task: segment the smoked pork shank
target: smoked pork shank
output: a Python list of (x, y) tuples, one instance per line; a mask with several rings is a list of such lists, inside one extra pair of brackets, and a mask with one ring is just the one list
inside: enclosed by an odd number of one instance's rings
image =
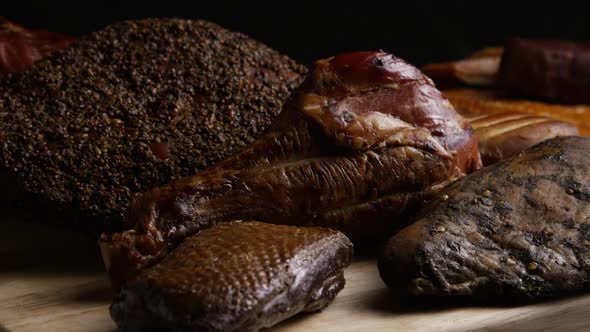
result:
[(424, 215), (415, 223), (396, 234), (389, 242), (379, 264), (380, 275), (390, 287), (415, 296), (465, 296), (483, 300), (497, 300), (509, 302), (516, 300), (534, 300), (590, 290), (590, 168), (590, 139), (579, 137), (558, 137), (536, 145), (517, 157), (493, 165), (460, 180), (445, 190), (425, 208)]
[(367, 240), (385, 236), (405, 224), (423, 202), (457, 179), (479, 168), (481, 164), (476, 139), (468, 122), (459, 115), (428, 78), (417, 69), (391, 54), (379, 52), (357, 52), (317, 61), (305, 81), (289, 99), (270, 130), (241, 153), (203, 172), (136, 196), (128, 212), (128, 226), (134, 229), (122, 233), (102, 235), (100, 242), (104, 259), (115, 285), (135, 275), (137, 271), (163, 257), (168, 250), (190, 235), (219, 223), (239, 219), (252, 219), (279, 224), (323, 226), (339, 230), (355, 240)]

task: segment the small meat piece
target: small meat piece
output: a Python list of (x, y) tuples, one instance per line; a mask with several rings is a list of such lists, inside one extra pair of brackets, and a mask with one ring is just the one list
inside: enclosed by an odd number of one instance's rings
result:
[(35, 30), (27, 29), (10, 21), (3, 17), (0, 17), (0, 75), (20, 71), (32, 66), (33, 63), (41, 59), (56, 50), (65, 48), (73, 42), (74, 38), (63, 34), (39, 30)]
[(342, 233), (329, 229), (275, 225), (253, 222), (233, 222), (216, 226), (187, 239), (161, 262), (145, 270), (134, 280), (124, 287), (111, 306), (111, 315), (121, 331), (139, 331), (163, 329), (189, 331), (254, 331), (271, 326), (298, 313), (318, 311), (329, 305), (344, 286), (345, 282), (343, 270), (351, 261), (353, 249), (351, 242)]
[(590, 290), (590, 167), (590, 139), (579, 137), (559, 137), (541, 143), (514, 158), (487, 167), (460, 180), (442, 192), (437, 199), (427, 206), (420, 219), (394, 236), (389, 242), (379, 262), (379, 270), (384, 281), (391, 287), (415, 296), (464, 296), (487, 301), (535, 300)]
[(487, 114), (510, 113), (522, 113), (548, 117), (573, 124), (578, 128), (581, 135), (590, 137), (590, 106), (584, 105), (560, 105), (514, 98), (501, 91), (494, 90), (472, 89), (452, 89), (443, 91), (445, 96), (449, 99), (458, 112), (462, 114)]
[(509, 91), (526, 96), (535, 97), (550, 101), (573, 104), (580, 103), (590, 103), (590, 51), (590, 44), (583, 44), (570, 41), (548, 40), (532, 40), (513, 38), (506, 42), (498, 76), (498, 84)]
[(128, 221), (133, 230), (120, 233), (102, 235), (100, 242), (105, 263), (116, 287), (140, 270), (156, 261), (187, 236), (219, 223), (239, 219), (252, 219), (279, 224), (324, 226), (342, 231), (356, 241), (370, 241), (387, 236), (410, 220), (423, 201), (457, 179), (481, 167), (476, 138), (468, 122), (455, 112), (450, 104), (434, 86), (418, 69), (389, 54), (378, 52), (355, 52), (317, 61), (306, 80), (285, 105), (270, 131), (238, 155), (194, 176), (180, 179), (170, 184), (136, 196), (129, 210)]
[(470, 114), (461, 114), (469, 120), (473, 128), (478, 135), (479, 149), (482, 159), (483, 164), (487, 166), (499, 161), (516, 155), (524, 150), (545, 140), (559, 136), (575, 136), (579, 135), (579, 131), (574, 125), (543, 116), (538, 116), (520, 113), (500, 113), (496, 114), (482, 114), (478, 115)]
[(501, 56), (503, 51), (502, 47), (488, 47), (473, 54), (468, 58), (452, 62), (427, 64), (420, 69), (435, 82), (438, 87), (471, 86), (493, 86), (496, 84), (497, 74), (499, 69)]
[(57, 220), (64, 213), (68, 223), (79, 222), (80, 228), (94, 231), (123, 230), (124, 215), (133, 194), (164, 185), (180, 177), (192, 175), (240, 151), (266, 130), (293, 89), (301, 83), (305, 69), (287, 57), (242, 34), (229, 31), (211, 22), (160, 18), (116, 23), (81, 38), (70, 47), (36, 63), (31, 69), (3, 77), (0, 82), (0, 171), (15, 179), (29, 205), (47, 207), (48, 212), (57, 212)]

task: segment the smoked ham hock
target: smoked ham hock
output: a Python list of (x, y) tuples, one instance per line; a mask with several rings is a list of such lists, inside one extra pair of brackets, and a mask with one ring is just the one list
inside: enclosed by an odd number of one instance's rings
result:
[(488, 301), (535, 300), (548, 297), (582, 292), (590, 289), (590, 222), (587, 215), (590, 210), (590, 139), (579, 137), (559, 137), (541, 143), (514, 158), (493, 165), (460, 180), (445, 190), (426, 207), (422, 217), (416, 222), (395, 235), (389, 242), (379, 264), (379, 270), (384, 281), (391, 287), (415, 296), (466, 296)]
[(143, 271), (138, 278), (122, 289), (111, 306), (111, 314), (121, 331), (167, 330), (214, 331), (254, 331), (271, 326), (300, 312), (311, 312), (320, 310), (330, 304), (345, 284), (343, 270), (351, 261), (353, 248), (351, 242), (340, 232), (324, 228), (275, 225), (257, 222), (232, 222), (219, 225), (188, 238), (161, 262)]
[(401, 227), (423, 202), (457, 179), (479, 168), (481, 164), (476, 139), (468, 122), (459, 115), (428, 78), (416, 68), (389, 54), (380, 52), (357, 52), (317, 61), (305, 81), (290, 98), (269, 131), (241, 153), (194, 176), (180, 179), (170, 184), (136, 196), (128, 212), (128, 226), (134, 228), (118, 234), (104, 234), (100, 240), (103, 257), (115, 287), (145, 267), (157, 261), (186, 237), (219, 223), (239, 219), (252, 219), (279, 224), (323, 226), (339, 230), (357, 241), (382, 237)]

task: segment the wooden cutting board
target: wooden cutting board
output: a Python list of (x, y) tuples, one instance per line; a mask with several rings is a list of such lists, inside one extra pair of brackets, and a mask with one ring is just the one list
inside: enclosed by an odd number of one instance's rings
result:
[[(0, 331), (117, 331), (108, 314), (108, 307), (112, 294), (94, 241), (74, 232), (30, 223), (17, 222), (12, 218), (0, 217)], [(347, 285), (331, 306), (319, 313), (298, 316), (271, 329), (275, 331), (467, 331), (475, 330), (494, 331), (590, 331), (590, 295), (522, 307), (475, 307), (439, 304), (432, 304), (427, 307), (416, 307), (395, 299), (395, 295), (388, 291), (379, 277), (374, 258), (358, 258), (346, 271)]]

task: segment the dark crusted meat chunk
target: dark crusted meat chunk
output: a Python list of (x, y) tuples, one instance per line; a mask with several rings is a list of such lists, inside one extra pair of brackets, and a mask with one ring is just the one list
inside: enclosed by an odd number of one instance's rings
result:
[(70, 47), (36, 63), (32, 68), (0, 80), (0, 171), (8, 171), (30, 197), (97, 223), (98, 228), (121, 228), (124, 213), (134, 192), (142, 192), (167, 183), (179, 177), (191, 175), (239, 151), (267, 128), (291, 90), (300, 83), (299, 76), (305, 70), (288, 58), (241, 34), (228, 31), (210, 22), (175, 19), (148, 19), (118, 23), (81, 38)]
[(381, 276), (389, 286), (418, 296), (433, 295), (471, 296), (479, 299), (518, 300), (532, 300), (590, 290), (590, 167), (590, 139), (578, 137), (559, 137), (541, 143), (512, 159), (490, 166), (459, 181), (442, 192), (438, 199), (427, 207), (423, 217), (394, 236), (389, 242), (379, 264)]
[(142, 331), (148, 329), (160, 329), (202, 331), (254, 331), (271, 326), (300, 312), (310, 312), (320, 310), (330, 304), (344, 285), (343, 269), (349, 265), (352, 255), (352, 244), (342, 233), (324, 228), (310, 228), (274, 225), (257, 222), (232, 222), (213, 227), (187, 239), (161, 262), (145, 270), (133, 281), (124, 287), (111, 306), (111, 314), (121, 331)]
[(588, 91), (590, 87), (590, 44), (577, 43), (571, 41), (549, 40), (529, 40), (517, 38), (511, 38), (505, 45), (498, 75), (498, 82), (500, 86), (512, 92), (527, 96), (536, 97), (550, 101), (585, 104), (590, 103), (590, 95)]

